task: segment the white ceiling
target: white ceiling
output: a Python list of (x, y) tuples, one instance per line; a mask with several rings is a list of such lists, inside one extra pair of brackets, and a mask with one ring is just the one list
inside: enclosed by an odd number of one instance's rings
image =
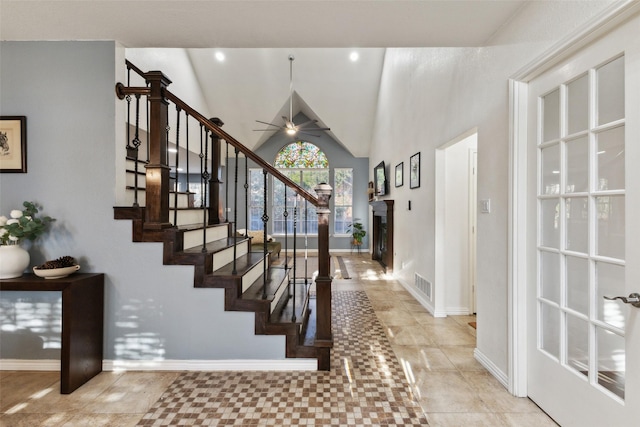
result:
[[(192, 66), (210, 112), (224, 121), (226, 130), (247, 146), (254, 147), (265, 141), (265, 133), (252, 131), (261, 127), (254, 120), (282, 123), (281, 115), (288, 115), (289, 77), (288, 54), (294, 54), (294, 88), (296, 92), (294, 114), (300, 111), (331, 129), (332, 135), (357, 156), (367, 156), (373, 129), (378, 91), (386, 47), (424, 47), (483, 46), (528, 0), (473, 0), (469, 1), (401, 0), (241, 0), (229, 1), (207, 0), (83, 0), (0, 0), (0, 39), (5, 40), (116, 40), (127, 48), (185, 48), (184, 67)], [(348, 54), (355, 49), (361, 56), (357, 62), (349, 61)], [(220, 49), (227, 56), (224, 62), (217, 61), (213, 55)], [(168, 75), (175, 82), (182, 76)]]

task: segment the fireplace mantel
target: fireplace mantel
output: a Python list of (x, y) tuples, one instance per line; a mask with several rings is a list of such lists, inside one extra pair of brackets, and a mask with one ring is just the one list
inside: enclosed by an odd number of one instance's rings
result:
[(373, 210), (373, 244), (372, 259), (379, 261), (384, 268), (386, 273), (392, 273), (394, 261), (394, 248), (393, 244), (394, 238), (394, 223), (393, 212), (394, 200), (380, 200), (369, 202)]

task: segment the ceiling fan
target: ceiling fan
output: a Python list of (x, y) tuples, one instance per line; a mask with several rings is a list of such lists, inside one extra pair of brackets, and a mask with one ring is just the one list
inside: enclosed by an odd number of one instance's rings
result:
[[(275, 132), (283, 130), (290, 135), (295, 135), (299, 133), (317, 137), (320, 136), (305, 131), (304, 127), (310, 124), (318, 123), (318, 120), (313, 119), (296, 125), (293, 121), (293, 62), (296, 58), (292, 55), (289, 55), (290, 67), (290, 85), (289, 108), (289, 118), (286, 116), (282, 116), (284, 124), (282, 125), (275, 124), (258, 120), (256, 122), (270, 126), (272, 128), (262, 129), (254, 129), (254, 131), (270, 131)], [(312, 128), (313, 131), (320, 131), (318, 130), (327, 131), (331, 129), (327, 127), (321, 128)]]

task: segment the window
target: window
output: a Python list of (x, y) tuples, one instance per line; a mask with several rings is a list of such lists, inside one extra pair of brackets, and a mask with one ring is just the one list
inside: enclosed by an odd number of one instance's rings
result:
[(335, 209), (334, 232), (337, 234), (347, 234), (348, 225), (352, 222), (353, 192), (353, 169), (349, 168), (336, 168), (334, 171), (334, 205)]

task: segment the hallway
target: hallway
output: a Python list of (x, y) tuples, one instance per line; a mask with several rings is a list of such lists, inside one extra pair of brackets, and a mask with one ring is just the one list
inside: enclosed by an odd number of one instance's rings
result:
[[(362, 255), (343, 256), (352, 279), (333, 279), (334, 301), (357, 301), (359, 310), (341, 312), (333, 326), (336, 340), (330, 373), (255, 373), (104, 372), (70, 395), (59, 395), (58, 372), (0, 372), (0, 426), (41, 426), (228, 425), (235, 420), (237, 425), (423, 425), (426, 416), (430, 426), (482, 426), (501, 427), (556, 426), (531, 400), (515, 398), (474, 359), (475, 330), (467, 324), (476, 319), (472, 316), (457, 316), (434, 318), (396, 281), (384, 276), (378, 264)], [(204, 378), (224, 382), (224, 387), (207, 386), (214, 398), (197, 402), (202, 393), (196, 395), (191, 415), (173, 419), (173, 408), (183, 403), (178, 401), (192, 385), (202, 383)], [(355, 348), (344, 333), (348, 323), (356, 323), (353, 330), (377, 342), (368, 349)], [(360, 311), (375, 313), (378, 322), (364, 324)], [(288, 404), (273, 408), (275, 399), (283, 396)], [(359, 370), (366, 365), (381, 367), (379, 372)], [(397, 366), (374, 363), (376, 359), (393, 361)], [(259, 393), (261, 385), (268, 387), (268, 393)], [(365, 353), (372, 357), (353, 362)], [(290, 400), (286, 393), (294, 393), (295, 398)], [(397, 360), (388, 353), (391, 348)], [(299, 385), (300, 393), (292, 391)], [(345, 384), (335, 384), (336, 378)], [(385, 419), (381, 414), (393, 414)], [(237, 423), (244, 416), (244, 423)]]

